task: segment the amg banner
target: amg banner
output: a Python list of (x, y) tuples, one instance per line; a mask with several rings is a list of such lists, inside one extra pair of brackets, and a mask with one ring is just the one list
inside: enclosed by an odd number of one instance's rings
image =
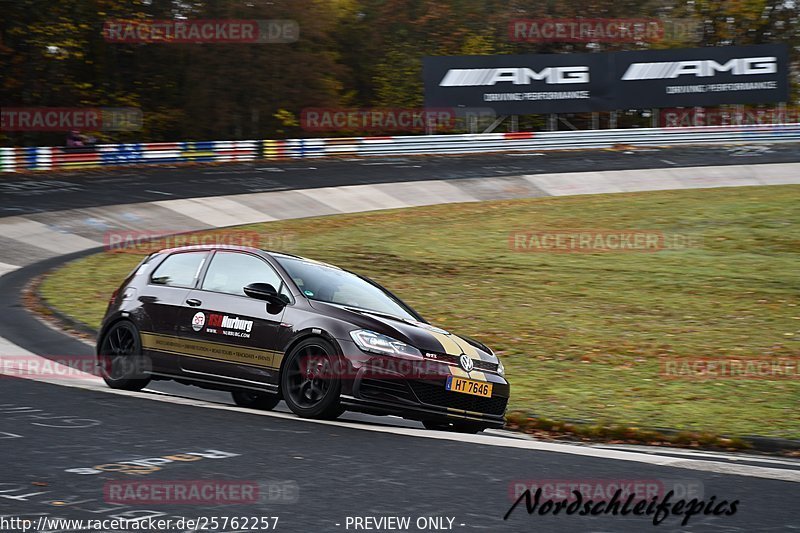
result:
[(661, 107), (710, 106), (727, 103), (738, 104), (784, 102), (788, 100), (788, 52), (785, 45), (756, 45), (649, 51), (582, 54), (470, 56), (425, 57), (423, 63), (426, 107), (491, 108), (498, 114), (526, 114), (580, 112)]
[(491, 108), (498, 114), (528, 114), (589, 111), (608, 108), (608, 87), (604, 80), (608, 59), (601, 54), (555, 54), (547, 55), (444, 56), (423, 58), (423, 72), (426, 107)]
[(738, 104), (788, 102), (788, 52), (785, 45), (757, 45), (753, 46), (733, 46), (635, 52), (621, 52), (611, 54), (615, 84), (613, 88), (617, 109), (628, 108), (711, 106), (722, 104)]

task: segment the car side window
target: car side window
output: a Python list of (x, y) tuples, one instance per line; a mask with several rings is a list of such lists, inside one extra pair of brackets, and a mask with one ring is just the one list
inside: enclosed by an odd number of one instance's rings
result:
[(152, 283), (160, 285), (179, 287), (193, 287), (202, 267), (203, 262), (207, 255), (207, 252), (182, 252), (180, 253), (175, 253), (166, 258), (156, 269), (151, 278)]
[(275, 270), (265, 261), (253, 255), (235, 252), (217, 252), (212, 259), (202, 285), (203, 290), (227, 293), (241, 296), (245, 296), (243, 288), (252, 283), (267, 283), (273, 286), (277, 291), (281, 291), (282, 280)]

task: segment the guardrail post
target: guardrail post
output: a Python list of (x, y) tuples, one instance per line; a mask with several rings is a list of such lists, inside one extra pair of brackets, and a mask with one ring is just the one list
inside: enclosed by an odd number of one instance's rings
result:
[(37, 149), (36, 162), (35, 168), (38, 170), (50, 170), (52, 167), (52, 147), (42, 147)]
[(0, 147), (0, 171), (5, 172), (16, 172), (16, 148), (12, 147)]

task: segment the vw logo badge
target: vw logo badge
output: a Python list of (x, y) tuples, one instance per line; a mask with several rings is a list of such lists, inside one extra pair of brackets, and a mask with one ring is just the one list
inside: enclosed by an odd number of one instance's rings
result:
[(460, 365), (463, 369), (464, 370), (468, 372), (472, 371), (473, 367), (473, 362), (471, 358), (467, 355), (466, 354), (462, 354), (459, 359)]

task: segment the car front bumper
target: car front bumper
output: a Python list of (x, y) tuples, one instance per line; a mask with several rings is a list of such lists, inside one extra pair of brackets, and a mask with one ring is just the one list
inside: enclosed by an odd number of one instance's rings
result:
[[(504, 426), (504, 417), (510, 393), (510, 387), (505, 378), (495, 373), (475, 371), (467, 374), (461, 368), (435, 361), (406, 361), (399, 371), (396, 365), (385, 365), (386, 357), (361, 358), (343, 391), (342, 399), (349, 409), (376, 414), (392, 414), (414, 420), (450, 422), (461, 421), (478, 422), (488, 427), (498, 428)], [(491, 398), (447, 390), (446, 385), (449, 375), (492, 384)]]

